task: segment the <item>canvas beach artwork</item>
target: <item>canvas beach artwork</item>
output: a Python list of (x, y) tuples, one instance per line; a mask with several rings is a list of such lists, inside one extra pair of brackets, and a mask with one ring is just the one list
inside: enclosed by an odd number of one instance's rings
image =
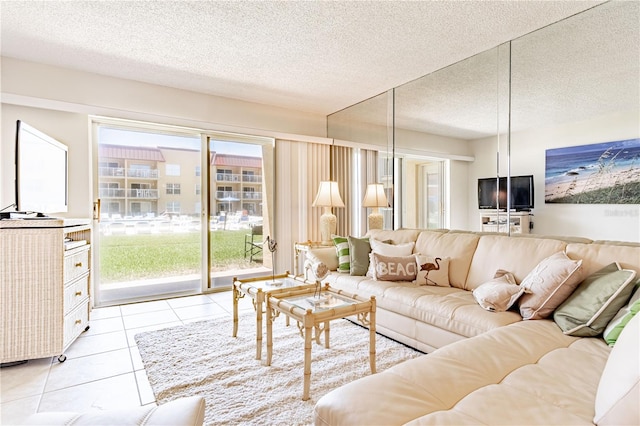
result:
[(640, 138), (586, 145), (567, 147), (546, 150), (545, 177), (545, 203), (600, 204), (640, 204)]

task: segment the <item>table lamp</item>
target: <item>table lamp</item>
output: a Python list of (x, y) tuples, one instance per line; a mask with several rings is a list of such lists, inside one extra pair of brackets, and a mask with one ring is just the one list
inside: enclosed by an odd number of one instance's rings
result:
[(337, 221), (336, 216), (331, 212), (332, 207), (345, 207), (340, 195), (337, 182), (333, 181), (322, 181), (315, 199), (312, 205), (314, 207), (324, 207), (324, 211), (320, 219), (321, 243), (324, 245), (331, 245), (332, 243), (331, 236), (336, 233), (337, 225)]
[(379, 207), (388, 207), (388, 202), (384, 192), (384, 188), (382, 184), (368, 184), (364, 198), (362, 203), (363, 207), (371, 207), (372, 211), (368, 217), (368, 226), (369, 230), (374, 229), (383, 229), (383, 225), (384, 221), (383, 216), (379, 211)]

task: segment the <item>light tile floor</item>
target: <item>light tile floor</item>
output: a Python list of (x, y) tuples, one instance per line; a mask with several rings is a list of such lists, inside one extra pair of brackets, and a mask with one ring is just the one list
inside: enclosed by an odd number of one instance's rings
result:
[[(231, 333), (232, 307), (231, 291), (217, 293), (93, 309), (90, 319), (90, 329), (79, 337), (66, 352), (67, 360), (63, 363), (57, 362), (57, 357), (31, 360), (24, 364), (0, 369), (0, 424), (5, 425), (21, 424), (26, 417), (36, 412), (49, 411), (70, 411), (83, 412), (97, 409), (101, 410), (155, 404), (155, 398), (147, 378), (134, 338), (135, 334), (145, 331), (159, 329), (201, 320), (222, 317), (229, 317), (229, 333)], [(250, 298), (240, 299), (240, 311), (253, 310)]]

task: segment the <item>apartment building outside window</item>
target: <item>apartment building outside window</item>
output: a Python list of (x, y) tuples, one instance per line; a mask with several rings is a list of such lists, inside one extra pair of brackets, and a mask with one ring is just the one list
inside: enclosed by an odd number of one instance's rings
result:
[(180, 164), (166, 164), (165, 168), (165, 172), (167, 176), (180, 176), (181, 169)]
[(167, 183), (166, 186), (166, 194), (169, 195), (180, 195), (181, 190), (180, 185), (179, 183)]

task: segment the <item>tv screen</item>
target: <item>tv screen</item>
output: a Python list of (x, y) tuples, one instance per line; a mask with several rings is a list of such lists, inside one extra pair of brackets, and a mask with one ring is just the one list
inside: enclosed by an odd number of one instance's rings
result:
[[(478, 179), (478, 205), (480, 209), (507, 209), (507, 177), (502, 177), (498, 179), (494, 178), (482, 178)], [(534, 184), (532, 175), (514, 176), (510, 177), (511, 187), (511, 199), (510, 208), (519, 211), (525, 211), (534, 208)]]
[(16, 199), (16, 210), (23, 212), (36, 212), (45, 214), (67, 212), (68, 206), (67, 183), (68, 169), (68, 149), (65, 145), (25, 123), (18, 119), (16, 135), (16, 177), (15, 181)]

